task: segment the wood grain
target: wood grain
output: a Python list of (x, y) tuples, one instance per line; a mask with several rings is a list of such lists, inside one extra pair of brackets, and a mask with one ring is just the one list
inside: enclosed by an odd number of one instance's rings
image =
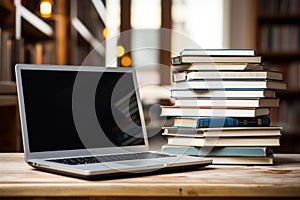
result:
[(300, 197), (300, 154), (288, 155), (275, 155), (275, 166), (220, 166), (212, 165), (195, 171), (155, 175), (106, 180), (88, 181), (39, 171), (32, 168), (24, 162), (23, 154), (19, 153), (0, 153), (0, 197), (87, 197), (89, 196), (98, 197), (195, 197), (281, 197), (284, 199), (290, 197)]

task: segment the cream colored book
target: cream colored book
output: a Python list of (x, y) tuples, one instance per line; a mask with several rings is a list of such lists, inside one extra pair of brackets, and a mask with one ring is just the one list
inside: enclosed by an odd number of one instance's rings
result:
[(236, 137), (232, 138), (228, 137), (211, 138), (189, 137), (171, 136), (167, 136), (168, 144), (169, 145), (187, 146), (200, 147), (208, 146), (215, 147), (257, 147), (261, 146), (265, 147), (274, 146), (280, 146), (280, 137)]
[(183, 89), (244, 89), (274, 89), (283, 90), (287, 89), (287, 85), (285, 82), (281, 81), (258, 80), (228, 80), (224, 79), (226, 80), (205, 80), (189, 81), (177, 82), (173, 85), (172, 89), (178, 89), (176, 90)]
[(184, 90), (171, 90), (171, 97), (174, 98), (275, 98), (275, 91), (271, 90), (193, 90), (188, 89)]
[(173, 71), (202, 71), (207, 70), (211, 71), (234, 70), (263, 70), (263, 66), (259, 64), (256, 64), (243, 62), (241, 63), (199, 63), (185, 64), (173, 65), (172, 68)]
[(192, 107), (170, 106), (161, 106), (161, 116), (180, 116), (201, 117), (253, 117), (260, 116), (269, 115), (269, 108), (212, 108), (196, 107)]
[(237, 80), (244, 79), (262, 79), (279, 80), (283, 80), (283, 77), (281, 72), (267, 71), (195, 71), (191, 72), (185, 72), (173, 73), (173, 81), (176, 82), (188, 80), (188, 81), (193, 80), (204, 79), (239, 79)]
[(171, 58), (171, 63), (172, 65), (188, 63), (258, 63), (256, 64), (261, 63), (261, 56), (202, 56), (186, 55), (182, 55), (184, 56), (179, 56)]
[(279, 107), (279, 99), (264, 98), (248, 99), (222, 99), (202, 98), (200, 99), (175, 99), (175, 105), (178, 106), (196, 106), (200, 107), (204, 106), (215, 107)]
[(236, 156), (238, 157), (232, 156), (234, 157), (205, 157), (213, 159), (213, 163), (212, 164), (231, 165), (272, 165), (273, 163), (273, 157), (254, 157)]
[(194, 72), (191, 72), (187, 73), (186, 78), (187, 80), (206, 79), (264, 79), (279, 80), (283, 80), (283, 77), (281, 72), (267, 71), (198, 71)]
[(171, 136), (177, 137), (177, 136), (181, 137), (198, 138), (219, 137), (280, 137), (281, 133), (282, 127), (273, 126), (267, 127), (228, 127), (206, 128), (184, 128), (170, 127), (166, 127), (162, 128), (164, 129), (162, 135), (173, 137)]
[(188, 49), (183, 49), (180, 53), (181, 56), (187, 55), (202, 56), (200, 55), (205, 56), (209, 55), (214, 56), (255, 56), (256, 54), (255, 55), (256, 50), (254, 49), (235, 49), (231, 48), (215, 49), (210, 49), (192, 48), (186, 48)]

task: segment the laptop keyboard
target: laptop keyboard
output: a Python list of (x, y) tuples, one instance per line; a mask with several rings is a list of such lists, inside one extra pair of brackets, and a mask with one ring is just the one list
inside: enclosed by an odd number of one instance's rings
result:
[(47, 160), (47, 161), (59, 163), (64, 164), (73, 165), (88, 164), (97, 163), (112, 162), (117, 161), (132, 160), (136, 160), (149, 159), (158, 158), (175, 157), (175, 155), (171, 155), (158, 153), (148, 152), (142, 152), (140, 153), (133, 153), (123, 154), (109, 155), (93, 156), (83, 157), (79, 157), (60, 159), (55, 159)]

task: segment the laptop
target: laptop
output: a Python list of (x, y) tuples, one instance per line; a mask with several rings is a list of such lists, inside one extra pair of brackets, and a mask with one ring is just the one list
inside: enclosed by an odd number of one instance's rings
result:
[(103, 177), (130, 173), (149, 173), (157, 171), (164, 171), (202, 167), (211, 164), (212, 160), (203, 158), (169, 154), (161, 152), (149, 151), (149, 147), (141, 102), (139, 95), (135, 70), (128, 68), (96, 67), (92, 66), (66, 66), (44, 65), (16, 64), (16, 78), (25, 160), (32, 167), (46, 171), (83, 178)]

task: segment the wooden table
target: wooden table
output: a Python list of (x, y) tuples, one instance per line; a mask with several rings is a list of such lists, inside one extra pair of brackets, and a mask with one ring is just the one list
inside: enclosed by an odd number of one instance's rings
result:
[(300, 154), (277, 154), (275, 158), (275, 166), (220, 166), (212, 165), (196, 171), (167, 174), (145, 176), (141, 177), (91, 181), (83, 180), (42, 172), (27, 166), (23, 159), (23, 154), (19, 153), (0, 153), (0, 196), (6, 199), (9, 197), (13, 199), (21, 198), (48, 197), (61, 199), (66, 198), (75, 199), (79, 198), (88, 199), (152, 199), (160, 198), (171, 199), (198, 199), (205, 199), (210, 198), (214, 199), (227, 197), (231, 199), (256, 199), (259, 197), (274, 199), (275, 197), (285, 199), (291, 198), (300, 199)]

